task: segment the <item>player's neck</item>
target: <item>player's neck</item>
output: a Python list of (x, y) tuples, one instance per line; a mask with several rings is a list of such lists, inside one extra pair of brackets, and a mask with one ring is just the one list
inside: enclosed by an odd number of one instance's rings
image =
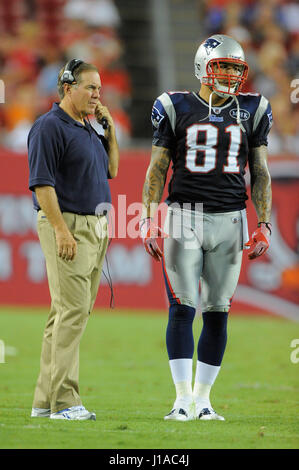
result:
[[(209, 103), (209, 99), (212, 92), (212, 89), (205, 85), (202, 85), (200, 90), (199, 95), (202, 99), (208, 103)], [(219, 96), (215, 93), (214, 93), (212, 97), (212, 105), (215, 106), (220, 106), (225, 103), (230, 96), (224, 98)]]

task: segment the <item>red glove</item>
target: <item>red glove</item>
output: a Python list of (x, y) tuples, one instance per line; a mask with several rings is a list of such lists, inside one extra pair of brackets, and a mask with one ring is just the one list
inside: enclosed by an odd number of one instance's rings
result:
[(249, 260), (254, 259), (262, 255), (266, 252), (269, 247), (270, 241), (271, 230), (268, 223), (262, 223), (264, 222), (258, 224), (259, 226), (252, 235), (249, 241), (244, 245), (250, 248), (248, 255)]
[(165, 238), (169, 236), (161, 230), (162, 229), (156, 225), (150, 217), (142, 219), (139, 224), (140, 233), (143, 240), (143, 243), (146, 250), (156, 261), (161, 261), (163, 254), (157, 242), (156, 238)]

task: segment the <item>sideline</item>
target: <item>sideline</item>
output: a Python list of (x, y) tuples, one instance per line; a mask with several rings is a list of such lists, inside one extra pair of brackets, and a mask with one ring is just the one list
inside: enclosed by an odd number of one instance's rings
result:
[[(136, 317), (141, 316), (164, 317), (168, 317), (168, 310), (143, 309), (123, 308), (101, 308), (97, 307), (92, 311), (91, 316), (111, 315), (130, 316), (134, 316)], [(2, 313), (19, 314), (36, 314), (47, 315), (50, 309), (50, 305), (48, 306), (40, 305), (42, 306), (14, 305), (6, 305), (2, 304), (0, 307), (0, 316)], [(277, 315), (277, 314), (266, 311), (261, 311), (255, 310), (251, 311), (240, 311), (239, 312), (233, 311), (230, 312), (230, 317), (256, 317), (287, 321), (292, 321), (292, 319)], [(197, 311), (196, 316), (201, 317), (200, 311)]]

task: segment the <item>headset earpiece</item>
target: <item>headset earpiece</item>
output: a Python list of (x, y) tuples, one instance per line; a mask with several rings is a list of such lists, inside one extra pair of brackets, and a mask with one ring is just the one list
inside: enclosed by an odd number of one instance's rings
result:
[(61, 78), (61, 82), (64, 83), (73, 84), (73, 83), (75, 80), (73, 74), (74, 70), (81, 64), (83, 63), (83, 61), (78, 59), (73, 59), (67, 63), (65, 67), (64, 71)]

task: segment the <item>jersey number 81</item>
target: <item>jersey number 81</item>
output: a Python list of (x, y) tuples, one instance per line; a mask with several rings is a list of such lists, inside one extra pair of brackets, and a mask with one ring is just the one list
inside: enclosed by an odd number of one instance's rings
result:
[[(186, 142), (187, 146), (186, 161), (186, 166), (191, 172), (204, 173), (208, 173), (216, 168), (217, 156), (217, 147), (219, 140), (219, 129), (212, 124), (194, 124), (187, 129), (187, 135)], [(232, 124), (225, 128), (225, 132), (230, 134), (230, 142), (226, 162), (223, 166), (223, 173), (239, 173), (240, 170), (237, 158), (239, 153), (242, 136), (241, 128), (237, 125)], [(199, 132), (206, 132), (205, 144), (197, 144), (197, 137)], [(197, 156), (197, 152), (203, 152), (204, 156), (203, 163), (199, 165), (196, 162)]]

